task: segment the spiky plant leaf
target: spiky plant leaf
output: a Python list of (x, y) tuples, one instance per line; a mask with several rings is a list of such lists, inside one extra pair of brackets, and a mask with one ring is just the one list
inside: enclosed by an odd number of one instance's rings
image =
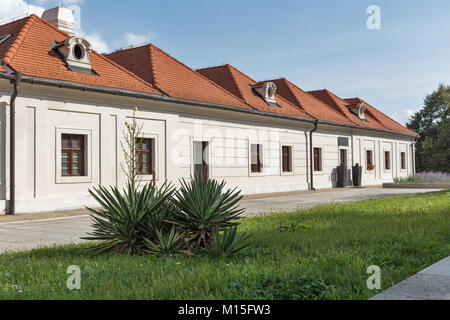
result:
[(229, 189), (225, 190), (225, 181), (220, 182), (213, 180), (192, 179), (188, 181), (180, 180), (181, 188), (177, 190), (173, 201), (176, 209), (173, 215), (171, 222), (187, 233), (190, 241), (201, 247), (207, 247), (212, 233), (215, 229), (224, 230), (238, 225), (236, 220), (240, 219), (244, 209), (240, 208), (238, 203), (242, 198), (239, 191)]
[(170, 184), (165, 184), (160, 188), (150, 184), (145, 185), (141, 190), (134, 190), (130, 183), (125, 190), (120, 191), (117, 187), (106, 188), (101, 186), (88, 191), (91, 195), (100, 205), (100, 209), (86, 208), (92, 213), (93, 225), (92, 223), (93, 231), (82, 239), (89, 240), (99, 241), (92, 249), (95, 253), (99, 254), (113, 251), (123, 253), (133, 254), (142, 253), (146, 247), (144, 237), (150, 238), (154, 235), (154, 231), (159, 225), (153, 226), (167, 217), (161, 217), (168, 214), (170, 205), (170, 199), (174, 191)]

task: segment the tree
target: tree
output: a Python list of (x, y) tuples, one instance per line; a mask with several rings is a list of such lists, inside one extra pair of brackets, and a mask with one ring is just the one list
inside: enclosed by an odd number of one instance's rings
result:
[(419, 133), (419, 136), (416, 147), (416, 165), (418, 171), (437, 171), (450, 172), (450, 86), (442, 84), (440, 84), (437, 90), (425, 97), (424, 102), (424, 106), (412, 116), (411, 120), (407, 123), (407, 127), (412, 130)]

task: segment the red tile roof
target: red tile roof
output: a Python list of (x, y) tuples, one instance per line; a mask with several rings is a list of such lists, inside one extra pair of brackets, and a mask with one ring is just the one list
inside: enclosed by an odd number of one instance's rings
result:
[(37, 77), (85, 84), (161, 95), (161, 93), (143, 80), (100, 54), (92, 50), (90, 54), (90, 59), (92, 67), (98, 75), (87, 75), (69, 71), (65, 64), (54, 51), (48, 47), (55, 41), (60, 43), (69, 37), (69, 35), (59, 30), (44, 20), (34, 15), (30, 16), (2, 26), (0, 26), (0, 35), (11, 34), (12, 36), (0, 45), (0, 57), (3, 65), (7, 65), (26, 76)]
[(280, 78), (282, 79), (269, 80), (277, 86), (277, 93), (292, 103), (299, 107), (308, 114), (317, 119), (330, 122), (350, 125), (354, 124), (349, 120), (331, 107), (321, 101), (303, 90), (285, 78)]
[(278, 107), (270, 105), (257, 93), (252, 88), (260, 86), (261, 84), (252, 79), (234, 67), (228, 64), (225, 65), (201, 69), (197, 70), (197, 71), (210, 79), (244, 101), (250, 106), (259, 111), (308, 118), (312, 118), (299, 108), (292, 104), (281, 96), (276, 93), (276, 100)]
[[(328, 90), (324, 89), (325, 90), (310, 91), (309, 93), (327, 104), (346, 117), (358, 126), (368, 128), (391, 131), (415, 135), (418, 134), (397, 123), (376, 109), (359, 98), (347, 99), (342, 99), (337, 96)], [(348, 107), (357, 105), (359, 103), (364, 103), (366, 107), (365, 117), (366, 121), (362, 121), (357, 115), (350, 111)]]
[(375, 119), (384, 126), (393, 131), (403, 132), (409, 134), (417, 135), (417, 133), (411, 130), (400, 124), (380, 111), (369, 104), (365, 101), (359, 98), (352, 98), (348, 99), (343, 99), (351, 105), (356, 105), (360, 103), (364, 104), (366, 108), (366, 114), (369, 113), (369, 115)]
[(215, 83), (171, 56), (153, 44), (143, 46), (119, 51), (107, 55), (107, 57), (126, 68), (168, 95), (174, 97), (224, 105), (253, 110), (240, 99), (231, 94)]

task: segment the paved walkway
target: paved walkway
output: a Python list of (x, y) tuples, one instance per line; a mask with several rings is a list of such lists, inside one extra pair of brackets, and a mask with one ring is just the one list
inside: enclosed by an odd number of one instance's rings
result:
[[(50, 246), (56, 244), (78, 243), (82, 241), (80, 238), (90, 231), (91, 218), (79, 210), (74, 212), (75, 216), (69, 216), (27, 221), (6, 222), (2, 223), (2, 220), (7, 221), (8, 217), (0, 217), (0, 253), (8, 251), (12, 251), (30, 249), (42, 246)], [(261, 214), (284, 211), (292, 211), (300, 208), (304, 208), (327, 203), (353, 201), (379, 197), (429, 192), (437, 190), (417, 189), (393, 189), (371, 188), (362, 188), (360, 189), (350, 189), (327, 191), (309, 192), (300, 194), (266, 198), (262, 199), (243, 200), (242, 205), (246, 210), (246, 216), (253, 216)], [(23, 218), (26, 219), (28, 215), (24, 214), (14, 218), (19, 219)], [(63, 216), (69, 213), (62, 213)]]
[(385, 291), (375, 296), (370, 300), (450, 300), (450, 256), (425, 269), (413, 276)]

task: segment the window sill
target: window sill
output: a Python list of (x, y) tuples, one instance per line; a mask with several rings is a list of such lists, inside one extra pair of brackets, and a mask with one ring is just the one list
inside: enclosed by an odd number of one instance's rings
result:
[(92, 183), (92, 181), (91, 177), (87, 176), (58, 176), (57, 179), (56, 184), (73, 184)]
[(281, 176), (293, 176), (294, 174), (293, 170), (292, 172), (281, 172)]

